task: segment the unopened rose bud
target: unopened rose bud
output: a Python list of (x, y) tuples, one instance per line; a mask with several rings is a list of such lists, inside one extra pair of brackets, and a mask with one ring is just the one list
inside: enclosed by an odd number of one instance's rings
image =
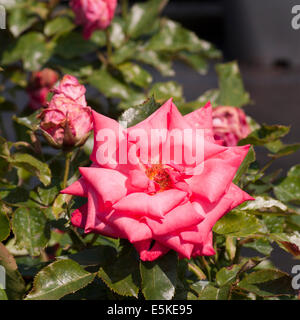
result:
[(40, 128), (42, 131), (44, 136), (53, 147), (67, 149), (83, 145), (87, 139), (92, 128), (91, 108), (87, 104), (85, 98), (85, 87), (79, 84), (78, 79), (67, 74), (58, 85), (57, 87), (53, 89), (54, 95), (48, 105), (48, 107), (43, 110), (39, 117), (41, 118)]
[(213, 124), (214, 138), (217, 140), (222, 140), (225, 146), (236, 146), (240, 140), (245, 138), (249, 135), (251, 131), (250, 127), (247, 122), (245, 113), (239, 108), (228, 106), (221, 106), (213, 109)]
[(99, 30), (106, 29), (110, 24), (114, 16), (115, 11), (117, 4), (117, 0), (71, 0), (70, 5), (75, 14), (76, 18), (75, 20), (76, 24), (81, 25), (84, 27), (83, 35), (85, 39), (89, 39), (95, 30)]
[(59, 77), (58, 73), (51, 69), (47, 68), (37, 72), (33, 72), (31, 77), (29, 83), (27, 90), (30, 100), (29, 99), (29, 104), (30, 108), (36, 110), (47, 105), (47, 97), (51, 89), (55, 84), (58, 81)]

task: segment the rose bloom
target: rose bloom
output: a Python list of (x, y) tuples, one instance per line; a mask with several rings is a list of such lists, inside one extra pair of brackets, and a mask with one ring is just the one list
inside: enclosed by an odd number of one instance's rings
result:
[(41, 119), (40, 128), (48, 142), (53, 146), (57, 148), (69, 148), (79, 146), (85, 143), (92, 128), (92, 117), (91, 108), (86, 104), (85, 95), (86, 90), (84, 86), (80, 84), (76, 78), (69, 75), (65, 75), (60, 83), (52, 90), (54, 94), (47, 108), (45, 108), (39, 116)]
[[(183, 117), (171, 99), (145, 120), (133, 127), (126, 129), (120, 127), (119, 123), (93, 111), (94, 131), (94, 149), (91, 156), (93, 163), (91, 167), (79, 168), (82, 177), (63, 191), (63, 193), (87, 198), (87, 203), (72, 213), (71, 223), (75, 226), (84, 229), (86, 233), (98, 233), (110, 237), (127, 239), (134, 245), (143, 261), (153, 261), (171, 250), (177, 251), (180, 258), (189, 258), (201, 255), (214, 255), (212, 227), (226, 213), (242, 203), (254, 199), (231, 182), (251, 146), (233, 147), (225, 147), (214, 141), (212, 127), (212, 109), (210, 104)], [(184, 149), (196, 149), (195, 139), (180, 140), (175, 143), (170, 134), (174, 130), (180, 133), (188, 130), (196, 136), (199, 130), (204, 134), (201, 142), (203, 150), (201, 163), (196, 156), (194, 162), (174, 163), (173, 158)], [(113, 153), (102, 152), (104, 144), (111, 143), (102, 138), (102, 129), (108, 129), (116, 134), (119, 149), (127, 146), (129, 162), (125, 164)], [(168, 134), (159, 141), (154, 137), (149, 145), (147, 139), (134, 139), (135, 133), (143, 129), (149, 136), (153, 129), (164, 129)], [(141, 150), (146, 150), (150, 155), (148, 164), (141, 160)], [(101, 163), (105, 156), (113, 158), (105, 164)], [(172, 155), (169, 160), (164, 159), (164, 154)]]
[(245, 113), (239, 108), (228, 106), (220, 106), (213, 109), (212, 118), (213, 116), (213, 122), (214, 138), (217, 140), (222, 140), (224, 145), (229, 146), (236, 146), (240, 140), (246, 138), (251, 132), (250, 127), (247, 122)]
[(117, 4), (117, 0), (72, 0), (70, 3), (71, 8), (75, 14), (76, 18), (75, 20), (76, 24), (81, 25), (84, 27), (83, 35), (85, 39), (89, 39), (94, 31), (100, 29), (100, 30), (105, 29), (109, 26), (114, 16), (115, 11)]
[(59, 77), (58, 73), (51, 69), (47, 68), (37, 72), (33, 72), (30, 79), (28, 89), (27, 87), (27, 92), (29, 96), (29, 104), (30, 108), (36, 110), (47, 105), (47, 97), (51, 89), (57, 81), (58, 81)]

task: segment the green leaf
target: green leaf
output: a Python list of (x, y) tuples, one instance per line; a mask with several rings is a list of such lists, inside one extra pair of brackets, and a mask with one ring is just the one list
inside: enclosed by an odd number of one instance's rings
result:
[(273, 249), (271, 245), (270, 244), (269, 240), (262, 238), (260, 239), (256, 239), (251, 242), (244, 244), (244, 247), (253, 249), (264, 255), (270, 255)]
[(59, 194), (56, 198), (52, 206), (52, 212), (56, 218), (57, 219), (58, 219), (61, 213), (65, 211), (65, 205), (70, 201), (72, 197), (71, 195), (63, 194)]
[(20, 37), (3, 52), (2, 61), (3, 65), (14, 63), (20, 60), (23, 60), (23, 64), (25, 69), (31, 71), (35, 71), (40, 70), (50, 57), (52, 43), (47, 43), (43, 34), (36, 32), (30, 32), (25, 34)]
[(111, 75), (105, 68), (101, 68), (103, 69), (96, 71), (88, 78), (88, 82), (106, 96), (110, 98), (119, 98), (123, 100), (129, 100), (131, 96), (135, 94), (135, 91), (132, 89), (127, 85)]
[(226, 235), (243, 237), (255, 234), (261, 231), (263, 227), (259, 220), (254, 216), (246, 213), (242, 211), (236, 209), (236, 210), (231, 211), (219, 220), (214, 226), (213, 231), (219, 234)]
[(62, 58), (58, 56), (54, 56), (56, 57), (52, 57), (52, 62), (55, 63), (56, 67), (60, 69), (61, 73), (65, 74), (69, 74), (74, 76), (78, 78), (86, 77), (90, 76), (93, 72), (93, 68), (90, 62), (84, 60), (79, 57), (75, 58)]
[(293, 203), (298, 204), (300, 203), (300, 182), (299, 165), (296, 166), (290, 169), (286, 178), (274, 187), (274, 192), (276, 196), (280, 201)]
[(271, 156), (275, 158), (278, 158), (292, 154), (298, 151), (300, 147), (300, 143), (295, 144), (291, 144), (287, 145), (282, 143), (281, 140), (276, 140), (273, 142), (271, 142), (265, 145), (265, 146), (268, 150), (272, 152)]
[[(12, 185), (8, 186), (3, 186), (3, 190), (0, 191), (0, 196), (5, 202), (10, 204), (14, 204), (27, 201), (29, 192), (25, 189), (21, 187), (13, 186), (15, 185)], [(2, 187), (0, 183), (1, 189)]]
[(17, 245), (22, 248), (26, 248), (32, 256), (39, 255), (40, 253), (40, 249), (42, 249), (46, 246), (48, 241), (50, 237), (49, 227), (47, 223), (47, 219), (43, 212), (35, 208), (27, 208), (19, 208), (14, 212), (13, 216), (12, 225), (13, 231), (16, 237)]
[(59, 16), (61, 17), (57, 17), (50, 21), (46, 23), (44, 30), (45, 35), (50, 37), (54, 35), (55, 36), (60, 35), (64, 33), (68, 33), (69, 32), (75, 28), (75, 26), (68, 17)]
[(32, 16), (28, 11), (26, 8), (19, 8), (11, 11), (8, 21), (9, 27), (9, 29), (15, 38), (19, 37), (21, 33), (22, 33), (28, 29), (39, 20), (36, 16)]
[(149, 93), (149, 96), (153, 95), (156, 101), (163, 103), (170, 98), (172, 98), (176, 101), (182, 101), (183, 99), (183, 89), (181, 85), (174, 81), (170, 81), (166, 82), (156, 82), (151, 89)]
[(206, 286), (200, 294), (198, 299), (201, 300), (228, 300), (229, 295), (230, 291), (230, 286), (224, 286), (220, 288), (217, 288), (210, 284)]
[(153, 96), (150, 98), (141, 105), (127, 109), (121, 116), (119, 119), (120, 124), (125, 128), (133, 126), (140, 122), (144, 120), (159, 108), (161, 106), (155, 100)]
[(137, 47), (136, 43), (132, 41), (128, 41), (122, 46), (118, 49), (114, 51), (112, 56), (111, 57), (111, 61), (112, 63), (117, 65), (129, 60), (133, 60), (135, 57), (137, 51)]
[(216, 281), (219, 286), (222, 286), (230, 284), (234, 282), (235, 281), (238, 274), (241, 269), (241, 266), (239, 265), (233, 265), (229, 267), (224, 267), (217, 272), (216, 277)]
[(8, 300), (5, 290), (0, 288), (0, 301), (7, 300)]
[(220, 91), (217, 89), (212, 89), (203, 93), (195, 102), (196, 103), (195, 108), (198, 108), (203, 106), (207, 103), (210, 102), (214, 108), (215, 107), (218, 106), (219, 97), (220, 95)]
[(264, 124), (258, 129), (254, 131), (246, 138), (240, 141), (239, 140), (239, 145), (251, 144), (254, 145), (261, 146), (277, 140), (278, 139), (289, 133), (290, 127), (279, 125), (273, 125), (269, 126)]
[(172, 63), (171, 58), (168, 54), (156, 52), (152, 50), (148, 50), (147, 48), (139, 47), (137, 52), (135, 54), (134, 59), (141, 62), (149, 65), (155, 68), (164, 76), (174, 76), (175, 72), (172, 68)]
[(47, 206), (51, 205), (55, 199), (55, 198), (59, 192), (59, 188), (56, 186), (55, 186), (48, 188), (44, 188), (38, 187), (37, 192), (41, 203)]
[(23, 279), (18, 270), (18, 268), (14, 258), (2, 243), (0, 243), (0, 265), (4, 267), (6, 272), (6, 293), (9, 299), (21, 299), (23, 296), (25, 292), (25, 283)]
[(178, 23), (171, 20), (166, 19), (162, 19), (160, 28), (158, 33), (153, 36), (147, 45), (147, 49), (153, 50), (159, 52), (161, 51), (174, 53), (182, 51), (187, 51), (193, 53), (201, 53), (205, 59), (205, 57), (216, 58), (220, 58), (221, 54), (209, 42), (199, 39), (195, 33), (183, 27)]
[(9, 236), (10, 232), (10, 225), (9, 220), (4, 210), (3, 206), (0, 205), (0, 242), (4, 240)]
[(239, 168), (234, 178), (233, 183), (237, 184), (241, 178), (244, 173), (246, 173), (251, 163), (255, 161), (256, 159), (254, 148), (251, 146), (247, 154)]
[(95, 275), (88, 272), (81, 268), (80, 265), (73, 261), (68, 259), (57, 261), (49, 265), (39, 272), (35, 278), (32, 291), (27, 295), (26, 300), (57, 300), (63, 297), (68, 294), (73, 293), (82, 288), (86, 286), (93, 281)]
[(114, 262), (105, 266), (101, 267), (98, 273), (99, 276), (110, 289), (120, 295), (125, 296), (132, 296), (138, 299), (139, 285), (139, 266), (138, 259), (136, 255), (136, 252), (132, 246), (125, 246), (122, 250)]
[(132, 6), (126, 22), (127, 22), (127, 34), (134, 38), (137, 38), (142, 35), (150, 33), (149, 32), (150, 29), (151, 31), (153, 27), (159, 14), (166, 5), (169, 0), (150, 0), (143, 3), (139, 3)]
[(251, 292), (258, 295), (262, 297), (271, 297), (283, 295), (290, 295), (294, 293), (293, 289), (291, 287), (291, 277), (287, 274), (278, 270), (270, 269), (258, 270), (260, 271), (253, 272), (247, 275), (239, 282), (238, 286), (246, 291)]
[(38, 126), (40, 122), (38, 116), (41, 112), (42, 111), (38, 110), (37, 111), (26, 117), (19, 117), (13, 116), (13, 120), (19, 124), (24, 126), (34, 131), (38, 129)]
[(81, 34), (75, 32), (71, 32), (61, 36), (57, 41), (56, 45), (54, 49), (54, 53), (64, 58), (69, 59), (86, 55), (87, 54), (93, 52), (97, 50), (97, 44), (91, 41), (85, 40), (83, 38)]
[[(104, 265), (111, 267), (111, 266), (114, 261), (116, 257), (117, 251), (111, 246), (104, 245), (106, 246), (100, 245), (102, 246), (91, 247), (93, 248), (86, 249), (75, 254), (70, 255), (69, 258), (73, 260), (79, 264), (83, 267), (98, 266), (106, 266)], [(124, 268), (123, 266), (122, 269)]]
[(282, 233), (272, 234), (270, 235), (271, 239), (275, 240), (280, 247), (291, 254), (296, 257), (300, 257), (300, 236), (299, 232), (295, 232), (290, 234)]
[(245, 91), (242, 78), (240, 72), (237, 62), (230, 62), (223, 64), (217, 64), (216, 69), (218, 75), (219, 81), (219, 87), (220, 93), (217, 101), (218, 105), (226, 105), (230, 106), (241, 107), (250, 103), (250, 98), (249, 94)]
[(148, 87), (151, 83), (152, 81), (152, 77), (148, 72), (138, 65), (130, 62), (126, 62), (118, 66), (118, 68), (122, 74), (124, 78), (125, 82), (132, 83), (140, 87), (144, 88)]
[(106, 36), (104, 31), (102, 30), (98, 30), (94, 31), (90, 39), (93, 42), (100, 48), (105, 46), (106, 44)]
[(151, 262), (145, 262), (141, 261), (140, 265), (140, 269), (142, 280), (142, 290), (144, 297), (148, 300), (171, 300), (175, 294), (175, 290), (177, 281), (177, 267), (178, 261), (177, 254), (171, 250), (169, 253), (155, 261)]
[(255, 196), (255, 200), (247, 202), (239, 206), (239, 210), (247, 211), (248, 213), (261, 214), (280, 214), (287, 215), (288, 208), (286, 205), (279, 201), (268, 196)]
[(204, 58), (203, 55), (199, 54), (192, 54), (188, 52), (180, 52), (178, 55), (178, 57), (195, 70), (200, 74), (203, 75), (207, 73), (208, 68), (208, 64), (207, 59)]
[(39, 160), (28, 154), (19, 153), (15, 153), (12, 157), (8, 159), (11, 164), (18, 168), (22, 168), (26, 170), (32, 174), (32, 175), (37, 176), (42, 183), (46, 186), (48, 186), (51, 182), (51, 172), (49, 167), (46, 163), (42, 162)]

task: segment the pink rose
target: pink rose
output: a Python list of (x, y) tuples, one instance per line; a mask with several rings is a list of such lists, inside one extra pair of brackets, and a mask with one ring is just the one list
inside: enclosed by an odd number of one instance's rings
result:
[(239, 140), (246, 138), (250, 134), (251, 130), (247, 122), (245, 113), (239, 108), (228, 106), (221, 106), (213, 109), (212, 115), (213, 117), (213, 122), (214, 138), (217, 140), (222, 140), (225, 146), (236, 146)]
[(30, 108), (36, 110), (47, 105), (47, 97), (51, 89), (57, 81), (58, 81), (59, 77), (58, 73), (51, 69), (46, 68), (42, 70), (37, 72), (33, 72), (31, 77), (27, 91), (30, 99), (29, 104)]
[(110, 24), (114, 16), (115, 11), (117, 4), (117, 0), (71, 0), (70, 5), (75, 14), (76, 18), (75, 22), (79, 25), (83, 25), (84, 29), (83, 35), (85, 39), (89, 39), (94, 31), (100, 29), (106, 29)]
[(57, 148), (68, 148), (82, 145), (86, 140), (92, 128), (92, 119), (91, 108), (86, 105), (85, 94), (86, 90), (84, 86), (79, 84), (78, 80), (74, 77), (69, 75), (65, 75), (60, 83), (52, 90), (54, 94), (47, 108), (44, 109), (40, 115), (41, 120), (40, 127), (44, 135), (50, 144)]
[[(79, 180), (61, 192), (87, 198), (87, 203), (72, 214), (72, 225), (85, 229), (86, 234), (92, 232), (111, 237), (128, 239), (135, 247), (143, 261), (152, 261), (163, 255), (172, 249), (178, 252), (181, 258), (189, 258), (201, 255), (214, 255), (212, 227), (223, 215), (245, 201), (254, 199), (236, 186), (232, 181), (250, 146), (234, 147), (225, 147), (214, 141), (212, 127), (212, 109), (210, 104), (183, 117), (170, 99), (164, 105), (145, 120), (133, 127), (124, 129), (115, 121), (93, 111), (94, 130), (95, 136), (93, 152), (91, 156), (92, 166), (87, 168), (79, 168), (82, 176)], [(197, 155), (193, 158), (186, 157), (181, 161), (177, 161), (183, 152), (187, 154), (192, 152)], [(107, 133), (114, 133), (109, 139), (103, 139)], [(162, 132), (162, 139), (157, 136), (153, 132)], [(178, 139), (173, 139), (176, 134)]]

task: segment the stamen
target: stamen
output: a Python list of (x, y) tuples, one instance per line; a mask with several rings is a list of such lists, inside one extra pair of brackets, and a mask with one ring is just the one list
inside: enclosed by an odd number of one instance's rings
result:
[(146, 168), (146, 174), (149, 178), (150, 179), (157, 183), (160, 187), (160, 188), (159, 192), (164, 191), (171, 188), (172, 186), (172, 180), (169, 174), (162, 164), (154, 164)]

